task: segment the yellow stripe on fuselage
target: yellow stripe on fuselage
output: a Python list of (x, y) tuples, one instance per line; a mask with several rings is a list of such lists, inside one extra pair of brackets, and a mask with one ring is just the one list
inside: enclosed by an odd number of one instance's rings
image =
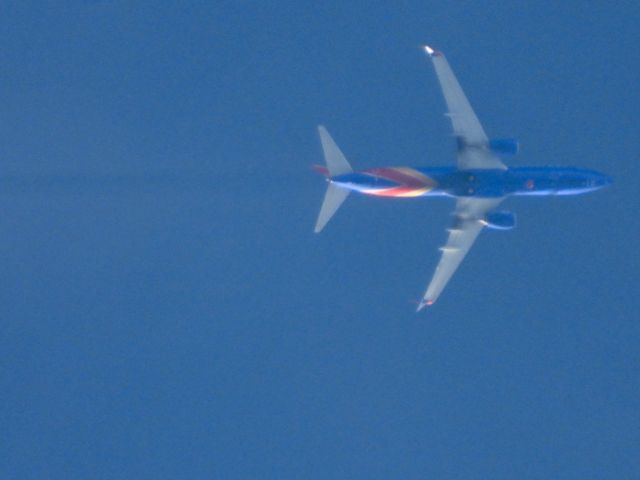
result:
[(389, 188), (375, 189), (362, 190), (361, 192), (366, 194), (373, 195), (393, 197), (415, 197), (420, 196), (424, 194), (433, 189), (433, 187), (425, 187), (402, 192), (394, 192), (398, 190), (402, 190), (402, 187), (393, 187)]
[(404, 179), (394, 175), (379, 175), (384, 178), (400, 184), (392, 187), (372, 188), (360, 191), (364, 194), (392, 197), (416, 197), (421, 196), (432, 190), (437, 186), (437, 182), (428, 176), (412, 168), (406, 167), (394, 167), (385, 170), (399, 173), (401, 177), (405, 177)]
[(394, 196), (401, 197), (415, 197), (420, 196), (424, 194), (433, 189), (432, 185), (427, 187), (426, 187), (407, 192), (396, 195)]

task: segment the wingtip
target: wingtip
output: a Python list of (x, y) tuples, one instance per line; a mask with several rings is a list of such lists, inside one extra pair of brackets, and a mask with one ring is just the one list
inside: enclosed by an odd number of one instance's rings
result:
[(428, 306), (432, 306), (434, 302), (434, 300), (430, 299), (425, 299), (423, 298), (419, 303), (418, 308), (417, 306), (416, 312), (420, 312), (423, 309)]
[(431, 56), (429, 57), (439, 56), (441, 55), (441, 51), (440, 53), (439, 51), (434, 49), (428, 45), (424, 45), (423, 48), (427, 55)]

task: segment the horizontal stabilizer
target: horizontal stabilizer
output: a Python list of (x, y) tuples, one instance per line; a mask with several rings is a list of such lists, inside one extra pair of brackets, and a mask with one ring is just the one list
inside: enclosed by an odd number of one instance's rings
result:
[(327, 168), (331, 177), (344, 174), (351, 173), (353, 170), (343, 154), (331, 137), (325, 127), (319, 126), (318, 128), (319, 132)]
[(314, 231), (317, 233), (321, 231), (350, 193), (350, 191), (344, 188), (342, 188), (332, 183), (329, 183), (319, 215), (316, 224)]

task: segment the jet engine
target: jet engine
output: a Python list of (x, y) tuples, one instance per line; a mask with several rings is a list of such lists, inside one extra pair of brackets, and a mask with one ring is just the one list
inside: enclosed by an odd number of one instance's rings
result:
[(488, 144), (488, 148), (494, 153), (501, 155), (514, 155), (518, 153), (519, 149), (519, 142), (515, 139), (491, 139)]
[(516, 217), (514, 213), (508, 212), (502, 212), (496, 211), (494, 212), (490, 212), (486, 215), (482, 221), (486, 226), (493, 229), (504, 230), (510, 230), (516, 227)]

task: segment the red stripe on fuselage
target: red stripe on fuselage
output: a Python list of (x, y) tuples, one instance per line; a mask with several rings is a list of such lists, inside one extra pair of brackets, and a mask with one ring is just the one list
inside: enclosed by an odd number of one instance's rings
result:
[(400, 185), (380, 188), (373, 188), (364, 192), (371, 195), (390, 197), (409, 197), (420, 196), (431, 190), (436, 186), (436, 182), (431, 178), (419, 171), (408, 167), (398, 167), (390, 168), (376, 168), (367, 170), (363, 173), (379, 178), (390, 181)]
[[(411, 187), (411, 189), (423, 187), (429, 185), (429, 184), (416, 176), (410, 175), (396, 168), (376, 168), (365, 171), (366, 173), (399, 183), (402, 186)], [(425, 179), (429, 178), (419, 172), (414, 172)]]

